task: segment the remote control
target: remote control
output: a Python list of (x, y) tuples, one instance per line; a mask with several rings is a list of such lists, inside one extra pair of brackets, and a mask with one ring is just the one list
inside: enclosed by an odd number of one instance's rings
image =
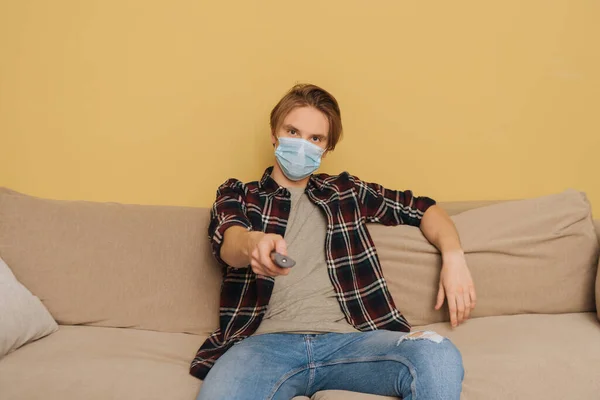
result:
[(274, 251), (274, 252), (271, 253), (271, 257), (274, 263), (278, 266), (284, 268), (290, 268), (294, 266), (296, 264), (294, 260), (287, 256), (285, 256), (281, 254)]

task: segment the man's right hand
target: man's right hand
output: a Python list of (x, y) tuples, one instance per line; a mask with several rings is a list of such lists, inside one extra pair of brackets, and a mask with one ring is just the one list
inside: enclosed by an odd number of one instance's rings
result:
[(278, 267), (271, 259), (271, 253), (274, 251), (287, 256), (287, 246), (285, 240), (281, 235), (273, 234), (266, 234), (262, 232), (249, 232), (248, 237), (247, 252), (250, 256), (250, 265), (252, 269), (256, 274), (274, 277), (281, 275), (287, 275), (290, 269)]
[(221, 258), (229, 265), (236, 268), (243, 268), (249, 265), (256, 274), (274, 277), (280, 275), (288, 275), (289, 269), (282, 268), (275, 265), (271, 258), (271, 252), (275, 251), (283, 255), (287, 255), (287, 248), (286, 243), (281, 235), (272, 234), (268, 234), (258, 231), (247, 231), (244, 227), (234, 226), (227, 229), (224, 234), (224, 240), (221, 247), (220, 254)]

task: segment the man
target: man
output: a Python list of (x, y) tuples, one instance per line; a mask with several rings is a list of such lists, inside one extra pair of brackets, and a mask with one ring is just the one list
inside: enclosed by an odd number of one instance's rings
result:
[[(271, 113), (271, 140), (275, 150), (276, 162), (259, 181), (246, 184), (231, 178), (218, 189), (209, 230), (214, 256), (225, 268), (221, 295), (220, 326), (200, 348), (191, 366), (191, 374), (204, 380), (198, 400), (290, 399), (299, 395), (309, 396), (320, 390), (336, 389), (400, 397), (404, 399), (459, 399), (463, 376), (462, 360), (459, 352), (449, 340), (431, 331), (410, 333), (410, 325), (397, 309), (387, 287), (366, 223), (375, 222), (387, 225), (409, 224), (420, 228), (427, 239), (441, 251), (443, 262), (436, 309), (447, 299), (453, 328), (467, 319), (475, 305), (475, 291), (455, 227), (449, 217), (428, 197), (414, 197), (411, 191), (394, 191), (363, 181), (347, 173), (334, 176), (313, 173), (318, 169), (322, 157), (334, 149), (342, 133), (341, 115), (337, 101), (326, 91), (314, 85), (296, 85), (280, 100)], [(272, 261), (274, 252), (290, 257), (298, 263), (293, 268), (281, 268)]]

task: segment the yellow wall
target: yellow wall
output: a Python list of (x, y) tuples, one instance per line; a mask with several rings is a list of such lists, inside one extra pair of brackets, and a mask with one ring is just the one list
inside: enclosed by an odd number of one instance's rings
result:
[(341, 105), (346, 137), (324, 164), (324, 172), (348, 170), (359, 177), (399, 189), (408, 188), (441, 200), (504, 199), (542, 195), (573, 187), (586, 192), (600, 217), (600, 48), (600, 2), (571, 0), (551, 1), (399, 1), (247, 1), (23, 0), (0, 2), (0, 185), (44, 197), (140, 203), (209, 206), (219, 183), (232, 176), (245, 180), (256, 179), (273, 159), (268, 134), (268, 112), (283, 93), (295, 82), (313, 82), (335, 93)]

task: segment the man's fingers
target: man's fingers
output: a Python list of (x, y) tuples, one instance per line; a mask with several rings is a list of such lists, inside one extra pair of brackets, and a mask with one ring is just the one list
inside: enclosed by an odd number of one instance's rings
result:
[(450, 292), (447, 296), (449, 310), (451, 323), (452, 327), (456, 327), (457, 325), (457, 312), (456, 299), (454, 294)]
[(278, 267), (274, 264), (270, 257), (270, 255), (265, 254), (261, 254), (260, 261), (260, 262), (266, 271), (268, 272), (269, 276), (275, 276), (280, 274), (277, 271)]
[(271, 259), (271, 254), (274, 249), (274, 243), (266, 241), (258, 244), (259, 258), (260, 262), (266, 267), (270, 267), (273, 263)]
[(259, 269), (259, 265), (257, 260), (256, 260), (253, 256), (251, 261), (250, 259), (250, 267), (252, 267), (252, 272), (253, 270), (255, 274), (258, 273)]
[(268, 258), (262, 263), (266, 275), (274, 277), (277, 276), (282, 275), (286, 275), (290, 272), (289, 271), (283, 268), (281, 268), (276, 265)]
[(287, 245), (284, 239), (280, 236), (278, 237), (280, 238), (275, 239), (274, 244), (275, 251), (283, 255), (287, 255)]
[(474, 309), (476, 304), (476, 292), (474, 286), (471, 285), (469, 292), (470, 292), (471, 304), (471, 309)]
[(274, 276), (268, 269), (264, 264), (261, 259), (259, 255), (257, 258), (252, 258), (251, 263), (252, 271), (259, 275), (272, 276)]
[(458, 324), (462, 323), (464, 320), (465, 307), (463, 294), (459, 293), (458, 293), (455, 298), (456, 298), (457, 312), (457, 316)]
[(269, 246), (261, 246), (260, 252), (260, 256), (259, 260), (260, 262), (268, 272), (269, 276), (287, 275), (289, 273), (289, 269), (282, 268), (277, 266), (273, 261), (271, 257), (272, 248)]
[(443, 304), (445, 296), (444, 289), (442, 285), (440, 283), (437, 297), (437, 302), (436, 300), (435, 310), (439, 310)]
[(269, 260), (271, 261), (269, 267), (268, 265), (269, 270), (273, 275), (271, 276), (286, 275), (289, 273), (289, 268), (284, 268), (280, 267), (276, 264), (274, 262), (271, 257)]
[[(284, 239), (280, 235), (276, 235), (273, 241), (273, 247), (276, 252), (283, 255), (287, 255), (287, 245)], [(286, 275), (289, 273), (289, 269), (277, 266), (272, 260), (270, 252), (269, 257), (271, 264), (273, 268), (273, 272), (278, 275)]]
[(264, 235), (262, 239), (256, 243), (256, 244), (250, 255), (252, 269), (256, 274), (271, 276), (285, 275), (289, 274), (289, 269), (281, 268), (276, 265), (271, 257), (272, 252), (275, 251), (283, 255), (287, 255), (287, 246), (285, 241), (281, 235), (270, 234), (268, 235)]
[(464, 319), (466, 320), (470, 318), (471, 310), (472, 310), (471, 305), (470, 294), (469, 292), (465, 292), (463, 296), (464, 308)]
[(268, 245), (264, 244), (259, 245), (259, 255), (258, 260), (262, 268), (267, 272), (269, 276), (274, 276), (275, 265), (273, 263), (270, 257), (270, 250)]

